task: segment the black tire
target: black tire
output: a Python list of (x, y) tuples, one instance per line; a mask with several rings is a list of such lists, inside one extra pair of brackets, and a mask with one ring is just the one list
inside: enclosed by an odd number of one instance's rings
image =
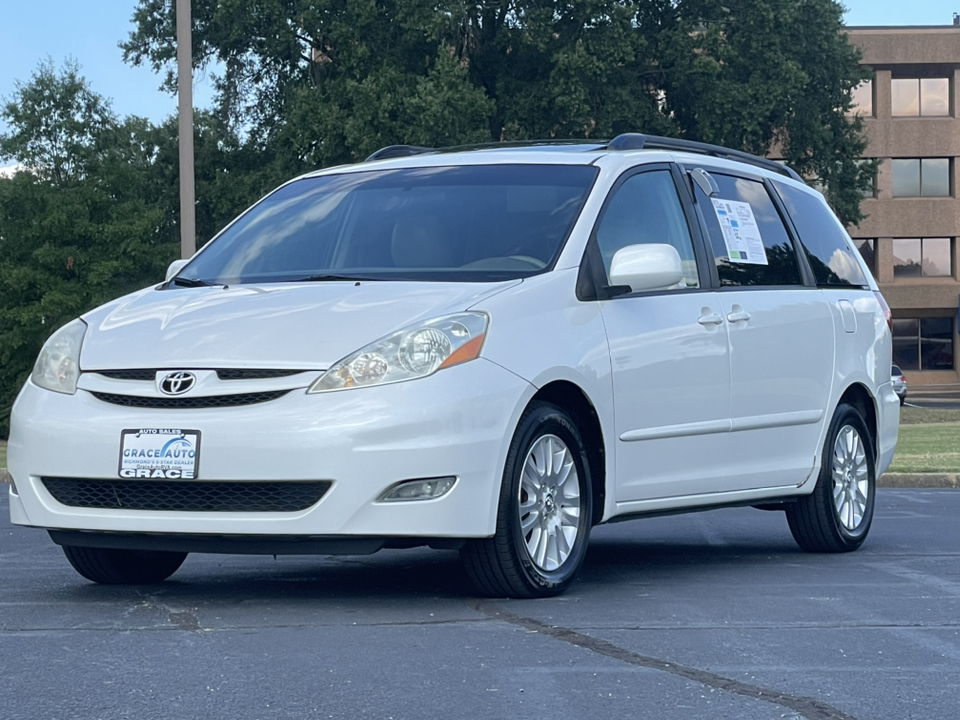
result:
[[(481, 594), (492, 597), (531, 598), (554, 596), (564, 592), (574, 580), (584, 560), (592, 522), (592, 486), (589, 463), (582, 437), (574, 421), (563, 409), (551, 404), (536, 401), (528, 407), (521, 418), (509, 448), (502, 479), (498, 508), (496, 532), (492, 538), (468, 541), (460, 553), (468, 576)], [(544, 490), (542, 499), (534, 500), (521, 486), (521, 477), (530, 452), (538, 442), (554, 442), (551, 437), (560, 439), (565, 446), (576, 470), (579, 495), (579, 520), (569, 553), (555, 568), (547, 569), (533, 558), (527, 544), (533, 530), (525, 535), (521, 527), (521, 517), (530, 520), (538, 516), (544, 524), (551, 517), (563, 517), (564, 498), (553, 501), (556, 488)], [(537, 515), (522, 513), (520, 505), (524, 497), (538, 508)]]
[[(809, 552), (848, 552), (857, 549), (864, 541), (871, 527), (876, 494), (875, 457), (872, 438), (859, 411), (851, 405), (840, 404), (831, 421), (822, 453), (821, 470), (813, 492), (809, 495), (800, 498), (786, 508), (786, 515), (793, 537), (802, 549)], [(865, 492), (860, 493), (854, 474), (845, 472), (844, 467), (853, 466), (853, 462), (844, 465), (842, 454), (835, 453), (838, 437), (851, 438), (850, 432), (859, 440), (859, 447), (862, 451), (862, 463), (856, 462), (857, 467), (865, 467)], [(846, 512), (848, 508), (860, 506), (859, 500), (852, 505), (842, 505), (844, 512), (839, 510), (834, 496), (837, 489), (849, 501), (863, 495), (864, 501), (859, 518)], [(840, 479), (838, 488), (835, 473)]]
[(179, 568), (187, 557), (187, 553), (162, 551), (146, 551), (74, 546), (64, 546), (62, 548), (69, 562), (78, 573), (87, 579), (100, 584), (123, 585), (152, 584), (166, 580)]

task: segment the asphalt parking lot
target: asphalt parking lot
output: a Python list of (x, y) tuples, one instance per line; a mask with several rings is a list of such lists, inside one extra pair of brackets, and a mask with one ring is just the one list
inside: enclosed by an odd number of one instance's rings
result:
[(955, 718), (960, 706), (960, 491), (956, 490), (881, 490), (872, 534), (860, 552), (839, 556), (808, 555), (796, 549), (781, 513), (736, 509), (597, 527), (581, 579), (565, 597), (536, 601), (483, 600), (473, 596), (453, 551), (388, 551), (360, 558), (191, 556), (170, 582), (146, 588), (98, 587), (79, 578), (43, 531), (9, 526), (6, 497), (0, 503), (0, 659), (0, 717), (24, 720), (195, 718), (231, 720), (265, 718), (569, 718), (742, 719), (807, 718), (875, 720)]

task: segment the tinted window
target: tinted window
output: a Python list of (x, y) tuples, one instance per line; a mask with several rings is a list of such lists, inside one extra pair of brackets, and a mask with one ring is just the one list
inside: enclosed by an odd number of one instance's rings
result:
[(675, 183), (669, 171), (663, 170), (640, 173), (629, 178), (621, 184), (607, 205), (596, 231), (596, 238), (608, 276), (614, 254), (621, 248), (636, 244), (660, 243), (672, 245), (680, 255), (683, 272), (683, 287), (699, 287), (699, 283), (694, 251), (690, 233), (682, 208)]
[(489, 165), (369, 171), (300, 179), (267, 196), (218, 237), (179, 274), (185, 277), (227, 283), (292, 281), (314, 275), (354, 275), (384, 279), (488, 281), (529, 276), (549, 266), (558, 255), (598, 172), (591, 166), (536, 165)]
[(781, 218), (764, 185), (758, 181), (711, 173), (719, 187), (719, 194), (708, 198), (694, 182), (697, 200), (707, 226), (721, 284), (725, 286), (750, 286), (801, 285), (802, 281), (794, 249)]
[(775, 187), (794, 223), (818, 285), (823, 286), (865, 286), (867, 281), (843, 231), (824, 202), (810, 193), (784, 184), (774, 182)]

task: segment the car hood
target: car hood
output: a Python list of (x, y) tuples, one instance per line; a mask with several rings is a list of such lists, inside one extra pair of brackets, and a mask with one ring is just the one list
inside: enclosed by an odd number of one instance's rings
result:
[(222, 287), (147, 289), (125, 297), (94, 310), (83, 317), (89, 327), (82, 346), (80, 363), (82, 370), (154, 368), (210, 368), (235, 367), (325, 369), (344, 356), (410, 323), (466, 309), (480, 300), (521, 282), (517, 280), (493, 283), (444, 283), (379, 281), (249, 285)]

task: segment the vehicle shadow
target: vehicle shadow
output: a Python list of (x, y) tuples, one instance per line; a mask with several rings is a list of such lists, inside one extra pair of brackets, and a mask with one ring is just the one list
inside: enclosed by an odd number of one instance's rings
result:
[[(313, 608), (324, 604), (361, 606), (386, 601), (400, 605), (465, 599), (477, 597), (454, 551), (418, 549), (410, 550), (387, 550), (370, 556), (288, 556), (284, 557), (191, 555), (182, 568), (166, 582), (135, 587), (95, 585), (75, 576), (75, 582), (54, 589), (44, 586), (43, 599), (70, 602), (130, 601), (149, 597), (171, 605), (213, 606), (255, 602), (291, 607), (308, 602)], [(595, 590), (617, 584), (642, 584), (667, 577), (701, 579), (706, 571), (716, 576), (729, 572), (741, 577), (755, 568), (788, 562), (803, 563), (805, 558), (814, 558), (789, 542), (758, 541), (714, 546), (704, 542), (615, 539), (593, 540), (578, 580), (570, 592), (587, 597)]]

